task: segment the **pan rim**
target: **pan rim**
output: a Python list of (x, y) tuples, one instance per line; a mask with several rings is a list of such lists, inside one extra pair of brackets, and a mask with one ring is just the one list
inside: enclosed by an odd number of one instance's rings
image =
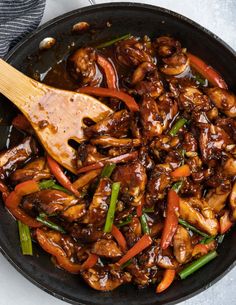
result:
[[(92, 6), (88, 6), (71, 11), (56, 17), (48, 21), (26, 36), (14, 47), (8, 53), (4, 58), (5, 61), (11, 62), (12, 57), (30, 40), (34, 39), (41, 32), (68, 18), (85, 13), (89, 13), (108, 8), (126, 8), (144, 9), (166, 14), (179, 20), (200, 31), (207, 36), (209, 36), (214, 39), (217, 43), (223, 47), (236, 59), (236, 51), (220, 38), (210, 31), (194, 21), (176, 12), (157, 6), (142, 3), (124, 2), (115, 2), (113, 3), (109, 3), (97, 4)], [(68, 303), (80, 305), (97, 305), (97, 303), (89, 303), (86, 301), (82, 301), (70, 296), (51, 287), (45, 287), (44, 283), (27, 272), (22, 266), (18, 266), (10, 254), (0, 243), (0, 251), (3, 255), (14, 268), (32, 283), (44, 291), (55, 297)], [(227, 274), (236, 264), (236, 258), (234, 261), (230, 262), (224, 271), (217, 276), (209, 283), (189, 293), (184, 295), (178, 299), (164, 304), (168, 305), (172, 305), (188, 299), (202, 292), (214, 284)], [(148, 305), (156, 305), (155, 301)]]

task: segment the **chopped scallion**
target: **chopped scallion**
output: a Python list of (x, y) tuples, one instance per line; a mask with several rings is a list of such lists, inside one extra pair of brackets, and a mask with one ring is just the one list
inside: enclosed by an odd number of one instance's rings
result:
[(32, 246), (32, 241), (30, 233), (30, 230), (28, 226), (24, 224), (20, 221), (18, 221), (18, 227), (20, 240), (22, 252), (23, 255), (33, 255)]
[(115, 212), (117, 200), (120, 188), (120, 182), (114, 182), (112, 185), (112, 189), (110, 203), (109, 208), (107, 214), (106, 220), (104, 228), (104, 232), (108, 233), (111, 232), (112, 227), (114, 219)]

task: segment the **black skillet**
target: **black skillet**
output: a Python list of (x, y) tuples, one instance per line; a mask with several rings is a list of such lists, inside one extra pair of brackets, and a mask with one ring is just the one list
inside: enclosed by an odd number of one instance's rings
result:
[[(226, 44), (213, 34), (185, 17), (162, 8), (142, 4), (126, 3), (110, 3), (79, 9), (54, 19), (44, 25), (20, 43), (7, 55), (6, 60), (26, 74), (38, 76), (46, 71), (74, 48), (91, 43), (91, 37), (95, 41), (106, 41), (112, 38), (129, 33), (139, 36), (147, 34), (152, 37), (164, 34), (171, 34), (182, 42), (183, 46), (187, 47), (190, 52), (196, 54), (219, 71), (231, 89), (236, 88), (236, 54)], [(205, 289), (221, 278), (235, 265), (236, 253), (236, 230), (234, 229), (227, 235), (218, 250), (219, 256), (205, 267), (184, 281), (177, 281), (164, 293), (156, 296), (154, 287), (140, 290), (131, 285), (125, 285), (112, 292), (104, 293), (92, 290), (79, 277), (67, 273), (54, 267), (49, 258), (38, 246), (34, 244), (34, 257), (29, 257), (21, 255), (17, 229), (15, 221), (4, 208), (1, 202), (0, 207), (0, 247), (1, 251), (16, 269), (33, 283), (54, 296), (74, 304), (101, 305), (120, 305), (127, 304), (132, 305), (175, 304)], [(8, 101), (1, 99), (0, 117), (4, 118), (2, 125), (9, 125), (15, 111)], [(80, 21), (88, 21), (95, 30), (93, 34), (89, 33), (81, 35), (71, 34), (72, 25)], [(39, 42), (44, 38), (50, 36), (57, 39), (57, 44), (51, 50), (38, 53)], [(5, 126), (0, 126), (0, 149), (4, 148), (7, 141), (7, 136), (9, 129)], [(68, 45), (75, 41), (75, 45), (68, 49)], [(107, 20), (111, 23), (112, 27), (107, 27)]]

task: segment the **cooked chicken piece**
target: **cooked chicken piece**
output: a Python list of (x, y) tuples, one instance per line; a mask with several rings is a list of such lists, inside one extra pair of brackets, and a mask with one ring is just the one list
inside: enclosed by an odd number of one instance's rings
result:
[(94, 49), (90, 47), (85, 47), (87, 48), (82, 48), (75, 51), (68, 59), (68, 69), (72, 77), (79, 82), (82, 86), (86, 85), (93, 86), (97, 86), (101, 83), (102, 79), (102, 75), (99, 70), (96, 64), (96, 60), (97, 58), (96, 53)]
[(181, 53), (176, 53), (169, 57), (163, 58), (164, 66), (161, 68), (160, 69), (161, 72), (168, 75), (177, 75), (182, 73), (188, 68), (189, 64), (189, 60), (187, 56), (184, 52), (179, 52)]
[(165, 195), (165, 191), (168, 186), (170, 186), (171, 181), (170, 172), (172, 172), (172, 169), (169, 164), (158, 164), (160, 165), (156, 165), (156, 166), (152, 172), (149, 181), (148, 179), (147, 188), (146, 199), (148, 203), (152, 205), (154, 203), (159, 199), (163, 199)]
[(164, 89), (163, 83), (159, 75), (157, 70), (155, 70), (152, 72), (147, 74), (143, 80), (137, 83), (136, 82), (134, 93), (135, 93), (141, 96), (149, 96), (153, 98), (157, 98), (158, 97), (163, 93)]
[(116, 137), (117, 138), (123, 137), (123, 136), (127, 135), (128, 130), (130, 126), (131, 116), (131, 114), (126, 110), (121, 110), (110, 115), (106, 118), (100, 121), (94, 125), (85, 128), (84, 131), (85, 136), (88, 138), (107, 135)]
[(152, 150), (152, 151), (157, 157), (158, 159), (160, 156), (160, 152), (166, 152), (164, 153), (171, 151), (172, 149), (176, 149), (180, 142), (178, 137), (176, 136), (173, 137), (168, 135), (160, 135), (159, 137), (154, 139), (151, 143), (150, 146)]
[(189, 62), (188, 58), (186, 54), (186, 50), (181, 48), (181, 46), (180, 42), (170, 37), (166, 36), (163, 36), (156, 39), (153, 44), (155, 49), (157, 53), (162, 59), (164, 63), (164, 66), (160, 69), (164, 74), (171, 75), (177, 75), (185, 71), (189, 64)]
[(48, 167), (45, 158), (41, 157), (27, 164), (24, 168), (20, 169), (18, 169), (11, 174), (10, 177), (11, 181), (15, 184), (17, 184), (24, 181), (34, 179), (32, 180), (38, 181), (42, 179), (50, 179), (51, 175)]
[(31, 137), (26, 137), (21, 143), (5, 151), (0, 153), (0, 179), (4, 179), (7, 177), (19, 167), (23, 165), (27, 161), (38, 153), (38, 148), (37, 148), (35, 140)]
[(236, 120), (232, 118), (218, 118), (216, 122), (216, 126), (218, 126), (222, 128), (230, 137), (234, 142), (235, 144), (236, 140)]
[[(207, 203), (203, 200), (199, 200), (198, 198), (192, 197), (190, 198), (180, 198), (180, 202), (179, 204), (180, 208), (179, 211), (180, 217), (196, 227), (212, 236), (218, 235), (217, 234), (219, 225), (217, 220), (212, 210)], [(201, 212), (198, 211), (200, 210)]]
[(209, 206), (211, 207), (214, 212), (219, 213), (224, 207), (226, 203), (227, 198), (230, 193), (230, 189), (229, 188), (225, 188), (225, 185), (223, 184), (214, 189), (209, 190), (206, 196), (206, 200)]
[(22, 205), (24, 209), (30, 211), (35, 210), (39, 212), (44, 212), (48, 215), (60, 214), (60, 216), (64, 218), (68, 221), (71, 222), (75, 221), (84, 216), (85, 212), (85, 204), (79, 202), (77, 198), (64, 192), (58, 190), (54, 190), (46, 189), (26, 196), (23, 198)]
[(127, 242), (127, 244), (129, 248), (133, 247), (140, 238), (142, 234), (142, 229), (141, 224), (138, 217), (133, 217), (130, 223), (129, 224), (128, 229), (124, 231), (124, 235)]
[(105, 233), (104, 233), (103, 229), (104, 228), (100, 229), (92, 225), (87, 225), (85, 226), (81, 224), (75, 223), (69, 228), (69, 229), (71, 236), (76, 240), (77, 240), (82, 243), (93, 243), (102, 238), (107, 238), (107, 234)]
[(132, 66), (137, 66), (142, 63), (144, 62), (148, 62), (152, 63), (154, 62), (154, 58), (152, 56), (152, 52), (151, 46), (149, 42), (144, 42), (133, 37), (130, 38), (119, 42), (118, 42), (116, 46), (116, 55), (119, 62), (124, 65), (129, 67)]
[(82, 221), (85, 223), (93, 224), (98, 227), (103, 225), (105, 222), (111, 194), (111, 181), (107, 178), (101, 178), (99, 182), (98, 186), (95, 192), (91, 203), (90, 203), (88, 212), (84, 220)]
[(134, 161), (134, 162), (123, 165), (120, 165), (116, 167), (112, 176), (113, 181), (121, 182), (121, 188), (122, 198), (124, 197), (128, 199), (128, 200), (132, 200), (132, 205), (137, 205), (139, 202), (144, 193), (146, 184), (147, 182), (147, 178), (146, 171), (143, 165), (138, 161)]
[(198, 89), (193, 86), (187, 86), (182, 88), (180, 91), (178, 102), (180, 108), (191, 113), (193, 111), (197, 112), (204, 111), (209, 111), (212, 107), (211, 103), (208, 97), (205, 95)]
[(99, 239), (92, 247), (92, 253), (96, 254), (99, 256), (105, 257), (108, 258), (116, 258), (121, 256), (122, 254), (122, 252), (118, 247), (115, 241), (111, 240), (103, 239)]
[(133, 74), (131, 82), (133, 85), (138, 83), (144, 79), (147, 73), (154, 72), (154, 71), (156, 68), (156, 67), (153, 63), (149, 62), (142, 62), (136, 69)]
[(235, 222), (236, 220), (236, 183), (235, 181), (232, 189), (232, 190), (230, 194), (229, 201), (232, 212), (232, 216)]
[(191, 238), (187, 230), (181, 226), (179, 225), (177, 230), (173, 238), (174, 256), (175, 254), (176, 259), (180, 264), (184, 264), (191, 260), (192, 256), (192, 250)]
[(79, 146), (78, 150), (77, 165), (78, 168), (92, 164), (105, 159), (106, 157), (97, 151), (97, 147), (90, 144), (83, 143)]
[(236, 159), (233, 158), (229, 158), (225, 163), (223, 167), (224, 174), (228, 176), (232, 176), (232, 177), (236, 175)]
[(221, 158), (222, 156), (223, 151), (225, 150), (226, 146), (233, 143), (228, 134), (221, 128), (213, 125), (208, 124), (204, 124), (201, 128), (200, 136), (199, 141), (201, 153), (204, 162), (208, 162), (211, 160), (216, 160)]
[(158, 56), (163, 57), (167, 57), (172, 55), (177, 52), (181, 51), (181, 45), (179, 41), (171, 37), (165, 36), (160, 36), (162, 37), (158, 37), (153, 43), (153, 45), (156, 51)]
[(113, 290), (119, 286), (124, 283), (127, 283), (131, 281), (131, 275), (127, 272), (121, 271), (120, 269), (116, 269), (111, 266), (96, 266), (94, 267), (89, 269), (85, 271), (82, 271), (81, 274), (83, 278), (89, 286), (96, 290), (103, 291), (109, 291)]
[(156, 249), (155, 247), (155, 252), (157, 256), (157, 264), (160, 268), (169, 269), (175, 269), (178, 267), (178, 263), (173, 255), (172, 251), (170, 248), (164, 249), (166, 250), (161, 249), (160, 244), (160, 239), (158, 239), (155, 241)]
[(154, 99), (147, 97), (143, 99), (140, 109), (140, 113), (141, 121), (144, 131), (144, 136), (149, 140), (156, 136), (160, 136), (168, 127), (171, 121), (172, 121), (178, 110), (176, 102), (171, 100), (168, 95), (165, 94), (161, 96), (160, 95), (158, 104)]
[(108, 136), (101, 136), (91, 140), (91, 142), (92, 144), (101, 146), (105, 148), (113, 146), (114, 147), (128, 147), (126, 146), (133, 147), (140, 146), (141, 144), (141, 140), (139, 139), (132, 139), (130, 138), (120, 139)]
[(194, 136), (191, 132), (186, 132), (184, 135), (183, 149), (186, 151), (186, 155), (189, 157), (190, 156), (194, 156), (194, 154), (191, 155), (191, 152), (197, 152), (198, 146), (197, 141)]
[(236, 116), (236, 96), (232, 93), (225, 89), (219, 88), (220, 87), (215, 87), (213, 88), (207, 88), (206, 90), (207, 94), (215, 105), (219, 109), (226, 115), (229, 117), (235, 118)]
[(150, 156), (148, 150), (148, 148), (144, 146), (140, 148), (139, 153), (139, 160), (141, 164), (145, 167), (147, 171), (152, 170), (155, 166), (155, 164), (153, 160)]
[(141, 268), (137, 263), (133, 263), (128, 266), (127, 267), (128, 272), (132, 275), (132, 281), (138, 285), (139, 286), (143, 287), (149, 284), (150, 279), (149, 277), (150, 273), (147, 268)]

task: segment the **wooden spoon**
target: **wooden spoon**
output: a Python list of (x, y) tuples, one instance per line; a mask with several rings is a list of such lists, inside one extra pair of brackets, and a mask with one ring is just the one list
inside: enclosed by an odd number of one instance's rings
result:
[(96, 122), (102, 119), (113, 112), (111, 109), (96, 99), (88, 95), (54, 88), (38, 82), (26, 76), (11, 66), (0, 58), (0, 92), (13, 102), (21, 111), (30, 122), (42, 144), (48, 153), (60, 164), (72, 172), (76, 174), (76, 151), (67, 143), (71, 139), (80, 142), (84, 140), (83, 129), (85, 126), (82, 119), (89, 118)]

